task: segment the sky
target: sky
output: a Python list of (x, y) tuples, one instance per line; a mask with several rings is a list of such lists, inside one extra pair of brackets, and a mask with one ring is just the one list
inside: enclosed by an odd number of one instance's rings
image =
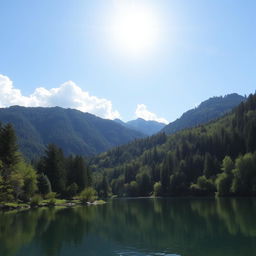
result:
[(235, 92), (245, 96), (256, 91), (256, 0), (250, 0), (92, 0), (22, 0), (0, 0), (0, 107), (7, 107), (12, 105), (35, 106), (58, 106), (77, 109), (110, 119), (119, 118), (126, 121), (139, 117), (149, 120), (154, 120), (167, 123), (173, 121), (186, 111), (196, 106), (201, 102), (211, 97), (224, 95)]

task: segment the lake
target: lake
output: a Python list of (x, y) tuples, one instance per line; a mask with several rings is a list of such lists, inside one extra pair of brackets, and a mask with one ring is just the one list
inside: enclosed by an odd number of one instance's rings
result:
[(69, 255), (76, 256), (106, 256), (110, 255), (127, 256), (137, 255), (142, 256), (149, 255), (164, 256), (247, 256), (256, 255), (256, 200), (247, 198), (231, 199), (211, 199), (207, 198), (199, 199), (178, 198), (158, 199), (119, 199), (113, 200), (104, 205), (69, 208), (41, 208), (18, 212), (0, 212), (0, 256), (7, 256), (17, 255), (22, 256), (44, 256), (65, 256)]

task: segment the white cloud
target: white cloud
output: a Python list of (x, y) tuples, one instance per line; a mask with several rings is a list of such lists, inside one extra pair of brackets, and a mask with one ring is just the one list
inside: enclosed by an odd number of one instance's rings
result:
[(142, 104), (138, 104), (135, 112), (137, 118), (141, 118), (145, 120), (151, 120), (167, 124), (169, 123), (165, 118), (159, 117), (154, 113), (153, 113), (148, 110), (146, 105)]
[(94, 114), (103, 118), (111, 119), (120, 118), (119, 112), (113, 109), (111, 101), (103, 98), (99, 98), (95, 96), (92, 96), (87, 92), (83, 90), (72, 81), (68, 81), (56, 88), (49, 89), (49, 90), (42, 87), (36, 89), (31, 95), (27, 96), (23, 96), (20, 90), (13, 87), (13, 82), (6, 76), (0, 74), (0, 107), (8, 107), (13, 105), (17, 105), (29, 107), (52, 107), (57, 106), (65, 108), (73, 108), (84, 112), (88, 112)]

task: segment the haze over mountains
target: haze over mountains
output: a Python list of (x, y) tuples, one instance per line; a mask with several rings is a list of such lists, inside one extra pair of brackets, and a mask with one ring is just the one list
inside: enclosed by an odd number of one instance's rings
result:
[(127, 122), (123, 122), (123, 121), (119, 119), (115, 119), (116, 122), (128, 128), (136, 130), (145, 134), (149, 136), (154, 134), (158, 132), (164, 127), (167, 126), (163, 123), (162, 123), (155, 121), (150, 121), (152, 120), (147, 121), (141, 118), (137, 118), (136, 120), (132, 120)]
[(242, 101), (246, 99), (238, 94), (231, 94), (224, 97), (213, 97), (201, 103), (197, 108), (190, 110), (183, 114), (180, 118), (166, 126), (165, 124), (154, 121), (147, 121), (140, 118), (125, 123), (118, 119), (112, 120), (103, 119), (88, 113), (81, 112), (77, 110), (60, 108), (61, 107), (46, 108), (40, 107), (30, 108), (15, 106), (8, 108), (0, 108), (0, 122), (5, 123), (13, 123), (22, 153), (28, 158), (33, 158), (43, 154), (46, 144), (53, 143), (62, 148), (65, 154), (94, 155), (108, 150), (114, 147), (133, 141), (134, 139), (141, 138), (155, 134), (162, 131), (168, 134), (187, 128), (206, 123), (223, 115), (238, 105)]

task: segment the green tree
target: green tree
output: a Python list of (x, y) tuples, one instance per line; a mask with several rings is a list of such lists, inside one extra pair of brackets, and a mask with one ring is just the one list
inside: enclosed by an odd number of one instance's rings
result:
[(234, 172), (233, 170), (234, 178), (232, 184), (231, 190), (234, 194), (239, 195), (245, 196), (256, 195), (256, 153), (252, 154), (253, 153), (248, 153), (243, 156), (241, 156), (236, 159)]
[(147, 170), (145, 166), (143, 169), (143, 170), (136, 175), (136, 181), (138, 185), (139, 189), (139, 194), (142, 196), (148, 196), (151, 191), (152, 191), (151, 180), (150, 178)]
[(135, 181), (131, 181), (131, 183), (129, 184), (127, 184), (126, 189), (126, 195), (132, 197), (140, 196), (139, 195), (139, 186), (137, 182)]
[(161, 196), (162, 194), (162, 190), (161, 183), (160, 182), (156, 182), (154, 185), (154, 196)]
[(84, 158), (80, 156), (74, 156), (76, 157), (71, 157), (67, 159), (68, 173), (67, 172), (68, 180), (69, 184), (76, 183), (78, 186), (78, 190), (81, 191), (85, 188), (91, 186), (92, 184), (92, 179), (90, 170), (88, 164), (86, 163)]
[(62, 194), (65, 192), (66, 184), (66, 175), (67, 175), (64, 162), (64, 156), (62, 150), (55, 145), (51, 144), (49, 145), (48, 145), (45, 153), (44, 162), (44, 172), (47, 176), (51, 182), (52, 190), (58, 193)]
[(79, 188), (77, 184), (75, 183), (73, 183), (67, 187), (67, 189), (66, 194), (68, 198), (73, 198), (77, 193)]
[(92, 202), (96, 200), (97, 198), (97, 191), (91, 187), (87, 187), (89, 188), (85, 188), (80, 194), (80, 201), (83, 203)]
[(15, 132), (12, 125), (8, 124), (4, 126), (0, 125), (0, 142), (1, 140), (0, 147), (0, 159), (2, 162), (3, 166), (5, 173), (3, 173), (7, 175), (9, 174), (8, 170), (13, 166), (19, 162), (20, 158), (18, 151), (17, 140)]
[(51, 184), (47, 176), (42, 173), (38, 175), (38, 187), (39, 193), (45, 196), (47, 194), (51, 192), (52, 192)]
[(165, 160), (162, 166), (160, 174), (160, 180), (162, 188), (162, 190), (163, 194), (167, 194), (169, 190), (170, 185), (170, 181), (169, 168), (168, 161)]

